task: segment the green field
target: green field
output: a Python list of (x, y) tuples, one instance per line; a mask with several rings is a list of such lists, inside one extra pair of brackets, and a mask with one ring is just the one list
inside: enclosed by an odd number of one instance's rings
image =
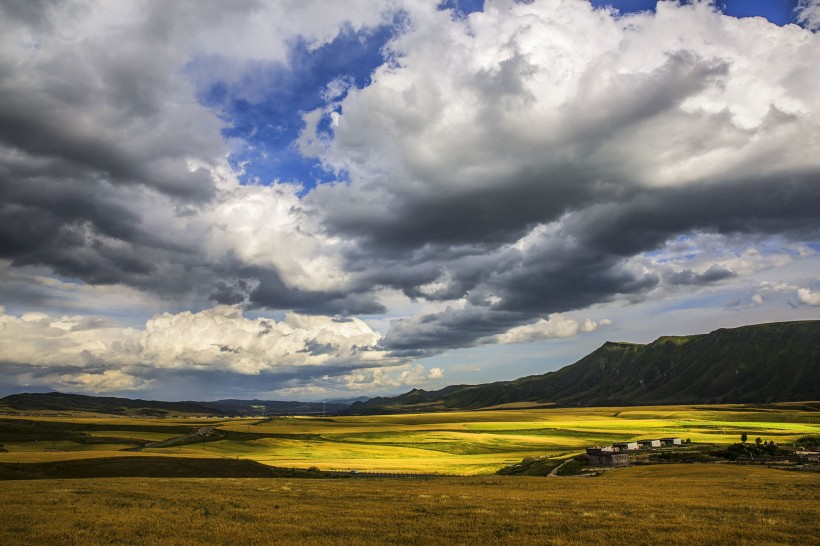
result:
[[(820, 434), (820, 406), (814, 402), (769, 406), (734, 405), (532, 409), (401, 415), (311, 418), (301, 417), (266, 419), (155, 419), (151, 418), (0, 416), (0, 441), (8, 452), (0, 453), (0, 462), (31, 462), (124, 455), (161, 455), (252, 459), (272, 466), (332, 470), (412, 472), (468, 475), (489, 474), (527, 457), (542, 456), (561, 459), (581, 452), (588, 446), (635, 439), (678, 436), (696, 443), (727, 444), (738, 442), (741, 432), (785, 445), (804, 435)], [(144, 446), (140, 452), (129, 451), (141, 445), (182, 436), (206, 426), (214, 426), (214, 433), (204, 440), (163, 447)]]

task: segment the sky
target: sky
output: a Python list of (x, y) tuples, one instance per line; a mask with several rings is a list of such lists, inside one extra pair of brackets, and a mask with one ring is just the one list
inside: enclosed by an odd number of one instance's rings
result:
[(820, 318), (820, 1), (471, 0), (207, 1), (0, 0), (0, 395), (48, 390), (166, 400), (266, 399), (331, 400), (502, 380), (555, 370), (588, 354), (607, 340), (647, 343), (662, 335), (692, 334), (756, 323)]

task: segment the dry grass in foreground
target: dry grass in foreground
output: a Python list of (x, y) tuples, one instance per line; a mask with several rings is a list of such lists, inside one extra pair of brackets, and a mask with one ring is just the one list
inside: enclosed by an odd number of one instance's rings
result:
[(421, 479), (158, 479), (128, 478), (3, 482), (0, 497), (0, 544), (464, 544), (655, 544), (661, 542), (683, 544), (817, 544), (820, 494), (820, 476), (816, 474), (724, 465), (664, 465), (614, 470), (597, 479), (565, 479), (490, 477)]

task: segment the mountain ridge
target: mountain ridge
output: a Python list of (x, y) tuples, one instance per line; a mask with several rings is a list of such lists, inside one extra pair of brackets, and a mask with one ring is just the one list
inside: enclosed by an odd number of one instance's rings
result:
[(820, 400), (820, 321), (793, 321), (717, 329), (711, 333), (685, 336), (662, 336), (648, 344), (609, 341), (575, 363), (554, 371), (513, 380), (474, 385), (452, 385), (436, 391), (412, 390), (396, 397), (382, 397), (351, 405), (346, 413), (355, 414), (472, 410), (521, 403), (567, 406), (615, 406), (726, 403), (762, 403)]

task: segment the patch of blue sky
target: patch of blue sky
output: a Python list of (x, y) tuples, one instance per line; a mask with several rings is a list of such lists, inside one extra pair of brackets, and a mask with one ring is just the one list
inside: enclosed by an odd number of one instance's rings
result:
[(665, 263), (676, 263), (694, 260), (698, 255), (694, 253), (679, 255), (677, 254), (673, 255), (669, 255), (664, 251), (655, 251), (644, 253), (643, 256), (650, 258), (656, 263), (662, 264)]
[(454, 18), (463, 19), (472, 13), (484, 11), (484, 0), (442, 0), (437, 6), (439, 10), (451, 10)]
[(305, 124), (302, 118), (303, 113), (319, 109), (328, 109), (317, 129), (326, 136), (332, 136), (331, 112), (334, 104), (344, 98), (351, 87), (363, 88), (370, 84), (374, 69), (391, 60), (384, 46), (402, 28), (403, 18), (399, 14), (388, 24), (358, 31), (345, 27), (333, 41), (317, 48), (303, 39), (296, 39), (290, 44), (287, 62), (247, 62), (239, 68), (239, 76), (214, 80), (201, 75), (206, 74), (236, 74), (235, 60), (204, 57), (193, 60), (186, 69), (195, 81), (206, 82), (199, 92), (200, 102), (218, 113), (227, 124), (222, 135), (234, 145), (228, 161), (241, 174), (240, 181), (245, 184), (269, 184), (276, 180), (302, 184), (304, 194), (320, 183), (338, 180), (340, 176), (325, 169), (316, 158), (302, 156), (295, 143)]
[(662, 247), (642, 253), (642, 256), (652, 259), (657, 263), (661, 263), (684, 260), (692, 260), (699, 254), (696, 252), (685, 252), (696, 246), (696, 235), (688, 233), (679, 235), (666, 241)]
[[(542, 340), (518, 344), (498, 344), (452, 350), (448, 352), (419, 360), (428, 370), (435, 367), (444, 368), (444, 379), (430, 381), (422, 388), (429, 389), (441, 388), (446, 385), (483, 383), (494, 381), (506, 381), (514, 378), (554, 371), (577, 361), (599, 346), (611, 336), (613, 332), (604, 329), (591, 333), (567, 338)], [(406, 392), (406, 388), (398, 388), (395, 392)]]
[[(799, 0), (718, 0), (714, 3), (723, 13), (735, 17), (763, 17), (775, 24), (780, 25), (795, 23), (795, 10)], [(654, 12), (658, 0), (590, 0), (595, 7), (611, 6), (619, 10), (623, 14), (650, 11)], [(683, 3), (691, 3), (692, 0), (684, 0)]]
[[(747, 248), (752, 247), (762, 255), (788, 254), (795, 258), (801, 254), (801, 249), (794, 242), (778, 237), (772, 237), (767, 239), (756, 242), (738, 250), (741, 251)], [(820, 250), (820, 243), (812, 242), (799, 242), (800, 247), (806, 246), (815, 251)]]
[(661, 247), (643, 252), (641, 256), (651, 259), (657, 263), (677, 263), (695, 260), (697, 258), (711, 258), (715, 260), (722, 258), (739, 257), (745, 252), (754, 250), (761, 255), (778, 255), (787, 254), (797, 258), (801, 253), (801, 247), (806, 247), (816, 252), (820, 251), (820, 242), (812, 241), (802, 241), (798, 242), (778, 236), (773, 236), (765, 238), (747, 238), (742, 235), (719, 237), (715, 235), (710, 242), (708, 232), (697, 232), (679, 235), (666, 241)]

